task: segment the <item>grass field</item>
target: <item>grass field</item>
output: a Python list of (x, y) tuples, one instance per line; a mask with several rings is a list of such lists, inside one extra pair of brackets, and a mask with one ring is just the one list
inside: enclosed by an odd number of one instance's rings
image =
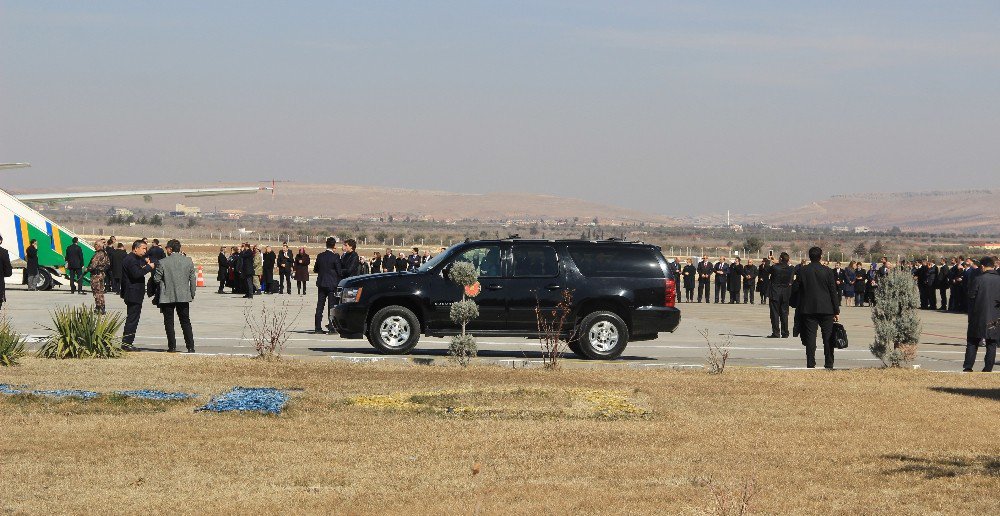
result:
[[(699, 371), (569, 370), (513, 370), (484, 366), (473, 368), (342, 364), (320, 359), (299, 359), (270, 363), (240, 358), (133, 354), (124, 359), (64, 361), (25, 359), (21, 367), (0, 369), (0, 382), (41, 389), (76, 388), (108, 392), (119, 389), (152, 388), (198, 393), (198, 400), (162, 403), (100, 398), (90, 401), (58, 401), (27, 396), (0, 396), (0, 513), (429, 513), (718, 514), (717, 497), (735, 497), (749, 483), (754, 494), (749, 505), (752, 513), (839, 514), (995, 514), (1000, 487), (1000, 376), (876, 370), (793, 372), (731, 369), (716, 377)], [(192, 412), (210, 396), (236, 385), (293, 388), (289, 409), (280, 416)]]

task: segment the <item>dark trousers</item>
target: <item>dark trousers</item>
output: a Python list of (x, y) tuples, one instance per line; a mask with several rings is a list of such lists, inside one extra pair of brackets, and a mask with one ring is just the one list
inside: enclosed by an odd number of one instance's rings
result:
[(78, 290), (83, 293), (82, 277), (83, 278), (83, 269), (67, 269), (71, 292), (74, 293)]
[(121, 278), (119, 277), (114, 277), (112, 278), (111, 279), (111, 288), (112, 292), (116, 293), (120, 293), (121, 289)]
[(142, 307), (142, 302), (138, 303), (126, 303), (126, 320), (124, 326), (122, 340), (124, 344), (131, 345), (133, 344), (140, 318)]
[[(322, 330), (323, 326), (322, 324), (324, 312), (327, 311), (327, 304), (331, 311), (335, 303), (335, 288), (333, 289), (322, 287), (318, 287), (318, 298), (315, 316), (315, 329)], [(329, 314), (330, 318), (330, 324), (332, 327), (332, 314)]]
[(255, 289), (253, 280), (253, 276), (249, 276), (245, 278), (244, 277), (245, 293), (246, 296), (252, 298), (254, 295), (256, 289)]
[(694, 288), (685, 288), (686, 301), (688, 302), (692, 302), (694, 298)]
[(729, 291), (730, 303), (740, 303), (740, 285), (738, 284), (731, 287)]
[[(963, 370), (970, 370), (974, 367), (979, 346), (984, 344), (970, 339), (967, 344), (963, 366)], [(985, 344), (986, 350), (984, 360), (984, 372), (992, 372), (996, 360), (997, 342), (994, 340), (987, 340)]]
[(704, 292), (704, 299), (706, 303), (710, 301), (710, 283), (707, 281), (698, 281), (698, 295), (697, 299), (699, 303), (702, 302), (702, 295)]
[(279, 273), (279, 293), (286, 292), (286, 286), (287, 288), (287, 293), (290, 294), (292, 281), (291, 280), (291, 274), (290, 270), (282, 269)]
[(262, 290), (265, 293), (270, 293), (270, 287), (273, 282), (273, 270), (271, 271), (264, 271), (261, 282)]
[(720, 296), (721, 298), (721, 302), (725, 302), (726, 292), (726, 283), (717, 281), (715, 283), (715, 302), (718, 303), (720, 302)]
[(948, 300), (947, 295), (948, 287), (942, 287), (938, 289), (939, 291), (941, 301), (940, 304), (940, 310), (948, 310)]
[(779, 292), (779, 295), (771, 298), (769, 302), (770, 316), (772, 331), (771, 335), (777, 335), (783, 337), (789, 336), (788, 321), (789, 302), (788, 299), (789, 295), (787, 287), (783, 292)]
[(182, 330), (185, 343), (188, 350), (194, 351), (194, 340), (192, 327), (189, 314), (189, 303), (161, 303), (159, 307), (164, 319), (164, 327), (167, 339), (168, 350), (176, 350), (176, 343), (174, 327), (174, 313), (176, 311)]
[(832, 340), (833, 314), (803, 314), (799, 316), (800, 325), (800, 337), (803, 344), (806, 348), (807, 367), (811, 368), (815, 367), (816, 363), (815, 355), (817, 346), (817, 329), (821, 330), (824, 355), (824, 368), (833, 368), (834, 364), (834, 350)]
[(744, 285), (743, 294), (743, 303), (754, 304), (755, 300), (755, 293), (752, 285)]

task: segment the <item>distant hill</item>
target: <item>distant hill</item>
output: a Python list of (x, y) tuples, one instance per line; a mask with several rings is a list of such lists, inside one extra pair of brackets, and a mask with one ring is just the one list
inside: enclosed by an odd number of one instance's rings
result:
[[(354, 219), (386, 215), (443, 220), (475, 219), (484, 220), (520, 219), (525, 220), (579, 219), (588, 222), (597, 217), (602, 223), (623, 222), (671, 223), (673, 219), (625, 208), (558, 196), (520, 193), (497, 193), (477, 194), (367, 186), (329, 184), (279, 183), (275, 193), (262, 192), (252, 195), (202, 197), (154, 196), (150, 203), (140, 198), (120, 198), (70, 202), (76, 205), (91, 205), (154, 209), (166, 211), (173, 210), (177, 203), (200, 207), (204, 211), (241, 209), (253, 214), (267, 214), (311, 217), (315, 216)], [(218, 184), (204, 185), (112, 186), (99, 188), (105, 190), (235, 186)], [(59, 191), (94, 191), (93, 187)]]
[(874, 229), (890, 229), (895, 225), (906, 231), (972, 233), (998, 233), (997, 215), (1000, 210), (1000, 189), (913, 192), (893, 193), (866, 193), (835, 196), (788, 211), (760, 216), (761, 220), (774, 224), (868, 226)]

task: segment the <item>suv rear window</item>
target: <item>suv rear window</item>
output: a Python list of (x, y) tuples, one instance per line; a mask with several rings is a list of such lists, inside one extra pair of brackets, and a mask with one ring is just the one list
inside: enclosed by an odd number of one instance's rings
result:
[(623, 277), (646, 278), (664, 278), (660, 264), (653, 250), (649, 248), (633, 247), (569, 246), (568, 250), (573, 260), (582, 274), (588, 277)]

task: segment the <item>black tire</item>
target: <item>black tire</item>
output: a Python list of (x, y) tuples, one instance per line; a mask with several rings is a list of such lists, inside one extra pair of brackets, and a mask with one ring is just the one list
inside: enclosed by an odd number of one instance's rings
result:
[(587, 358), (583, 354), (580, 347), (579, 338), (573, 338), (568, 341), (567, 345), (570, 351), (571, 351), (581, 358)]
[(35, 284), (35, 289), (42, 291), (48, 291), (52, 289), (54, 285), (54, 282), (51, 273), (47, 270), (39, 267), (38, 273), (36, 277)]
[(368, 340), (373, 347), (381, 353), (393, 355), (409, 354), (419, 341), (421, 327), (418, 319), (412, 311), (402, 306), (393, 305), (381, 309), (372, 317), (368, 329)]
[(607, 311), (599, 311), (588, 314), (581, 320), (578, 329), (579, 340), (578, 344), (581, 353), (585, 358), (593, 360), (611, 360), (619, 357), (626, 348), (629, 338), (628, 327), (617, 314)]

